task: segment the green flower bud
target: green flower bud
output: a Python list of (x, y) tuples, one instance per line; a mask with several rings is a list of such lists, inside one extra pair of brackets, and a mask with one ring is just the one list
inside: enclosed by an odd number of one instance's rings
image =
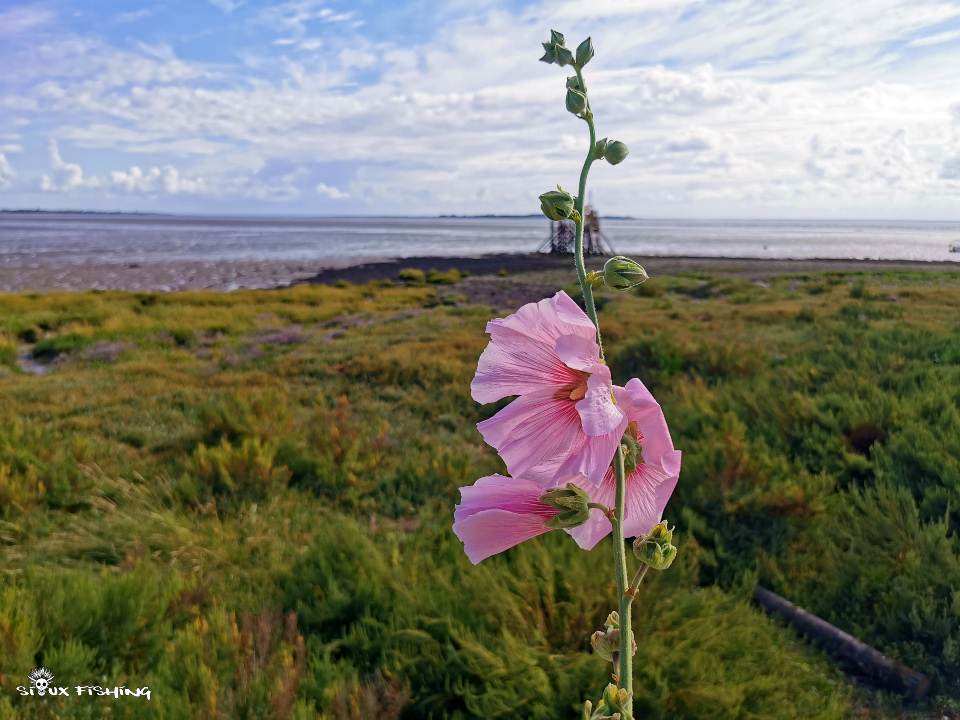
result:
[(677, 548), (671, 544), (674, 529), (668, 527), (666, 521), (656, 524), (648, 535), (642, 535), (636, 538), (633, 545), (634, 553), (640, 560), (656, 570), (665, 570), (671, 565), (677, 555)]
[(574, 212), (574, 200), (572, 196), (561, 190), (558, 185), (558, 191), (550, 191), (539, 196), (541, 203), (541, 209), (546, 217), (554, 221), (559, 221), (570, 218)]
[(661, 548), (658, 544), (647, 539), (637, 538), (634, 543), (634, 553), (638, 559), (652, 567), (656, 567), (662, 563), (663, 559), (663, 552)]
[(584, 113), (587, 107), (587, 100), (586, 95), (579, 91), (568, 87), (566, 97), (566, 107), (568, 111), (575, 115), (580, 115)]
[(611, 718), (619, 718), (625, 706), (633, 695), (622, 688), (619, 688), (615, 685), (609, 684), (604, 690), (601, 703), (606, 713), (616, 713), (607, 716)]
[(581, 68), (587, 64), (594, 55), (594, 50), (591, 38), (587, 37), (576, 49), (576, 65)]
[(675, 528), (669, 528), (668, 523), (663, 520), (652, 528), (650, 532), (649, 537), (659, 543), (668, 543), (672, 542), (673, 532)]
[(546, 63), (551, 64), (556, 62), (556, 53), (555, 46), (550, 43), (542, 43), (544, 50), (544, 55), (539, 60)]
[(620, 646), (620, 629), (607, 630), (607, 632), (597, 631), (591, 635), (591, 644), (596, 654), (604, 660), (610, 662), (614, 662), (614, 656), (618, 655)]
[(572, 65), (574, 61), (573, 53), (567, 48), (560, 46), (555, 46), (556, 50), (556, 63), (560, 66)]
[(660, 566), (654, 569), (664, 570), (670, 567), (675, 559), (677, 554), (677, 548), (673, 544), (666, 546)]
[(592, 702), (588, 700), (584, 702), (583, 715), (583, 720), (591, 720), (592, 710)]
[(605, 157), (611, 165), (617, 165), (625, 159), (629, 153), (627, 146), (623, 143), (619, 141), (612, 141), (607, 144), (605, 153)]
[(563, 46), (565, 42), (563, 35), (555, 31), (551, 30), (551, 38), (549, 42), (542, 43), (544, 50), (544, 56), (540, 58), (540, 62), (552, 63), (556, 63), (562, 66), (567, 64), (571, 64), (573, 56), (571, 52)]
[(646, 272), (637, 262), (622, 256), (617, 256), (610, 259), (605, 263), (603, 271), (604, 284), (609, 288), (620, 292), (624, 292), (644, 282), (648, 277)]
[(594, 149), (594, 154), (596, 159), (604, 158), (607, 144), (607, 138), (604, 138), (596, 142)]
[(580, 82), (577, 76), (572, 76), (567, 78), (566, 85), (567, 89), (574, 89), (580, 91)]
[(565, 488), (554, 488), (539, 497), (540, 502), (561, 511), (559, 515), (547, 521), (544, 526), (551, 529), (566, 529), (580, 526), (587, 522), (590, 516), (591, 508), (589, 508), (590, 498), (586, 491), (578, 487), (572, 483), (568, 483)]

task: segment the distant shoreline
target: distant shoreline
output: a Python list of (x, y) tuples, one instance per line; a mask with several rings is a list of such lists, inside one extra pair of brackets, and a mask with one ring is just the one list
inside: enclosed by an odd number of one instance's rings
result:
[[(574, 281), (572, 257), (532, 253), (517, 253), (451, 257), (426, 257), (325, 260), (189, 261), (116, 263), (37, 263), (35, 267), (0, 267), (0, 292), (30, 292), (105, 290), (147, 291), (269, 289), (304, 283), (331, 284), (342, 282), (360, 284), (376, 280), (397, 280), (400, 269), (408, 268), (444, 271), (455, 268), (476, 278), (485, 278), (494, 283), (542, 283), (543, 287), (561, 285)], [(956, 262), (889, 260), (811, 259), (771, 259), (727, 257), (649, 256), (640, 260), (652, 277), (682, 273), (705, 273), (760, 280), (787, 273), (865, 272), (902, 271), (960, 273), (960, 256)], [(590, 269), (600, 269), (606, 257), (588, 257), (587, 264)]]

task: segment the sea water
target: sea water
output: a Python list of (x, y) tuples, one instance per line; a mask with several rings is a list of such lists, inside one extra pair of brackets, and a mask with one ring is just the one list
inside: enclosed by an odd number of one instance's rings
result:
[[(332, 262), (412, 256), (472, 256), (492, 253), (535, 252), (548, 235), (550, 223), (544, 218), (290, 218), (188, 217), (152, 215), (41, 213), (0, 213), (0, 267), (22, 267), (84, 263), (119, 263), (238, 260), (328, 260)], [(960, 253), (950, 253), (951, 245), (960, 245), (960, 222), (873, 221), (798, 221), (601, 219), (604, 240), (617, 252), (640, 258), (652, 256), (688, 256), (746, 258), (888, 259), (960, 262)]]

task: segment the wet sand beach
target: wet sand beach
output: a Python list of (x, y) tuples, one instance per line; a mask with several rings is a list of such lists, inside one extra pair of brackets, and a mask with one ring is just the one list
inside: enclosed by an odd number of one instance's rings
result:
[(37, 264), (27, 267), (0, 267), (0, 292), (32, 292), (104, 290), (145, 291), (209, 290), (227, 291), (245, 288), (262, 289), (282, 287), (315, 277), (318, 273), (338, 266), (336, 262), (299, 260), (293, 261), (272, 260), (262, 261), (224, 261), (206, 262), (191, 261), (123, 263), (77, 263)]

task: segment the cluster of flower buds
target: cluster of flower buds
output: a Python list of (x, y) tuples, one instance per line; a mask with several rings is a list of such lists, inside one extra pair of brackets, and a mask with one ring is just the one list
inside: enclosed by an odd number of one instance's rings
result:
[(579, 220), (579, 215), (575, 209), (575, 199), (558, 185), (557, 191), (550, 191), (539, 196), (541, 203), (541, 210), (550, 220), (557, 221), (568, 219)]
[(544, 56), (539, 60), (549, 64), (555, 63), (562, 67), (570, 64), (580, 70), (585, 65), (595, 56), (591, 38), (584, 40), (577, 48), (575, 53), (569, 49), (565, 47), (565, 40), (563, 35), (557, 31), (551, 30), (550, 42), (542, 43), (544, 50)]
[[(606, 618), (604, 631), (596, 631), (591, 637), (591, 644), (598, 656), (619, 668), (620, 636), (619, 612), (613, 611)], [(631, 639), (632, 655), (636, 654), (637, 646), (631, 631)]]
[(604, 284), (609, 288), (620, 292), (624, 292), (644, 282), (648, 277), (646, 271), (634, 260), (621, 256), (615, 256), (606, 262), (603, 269)]
[(606, 137), (595, 143), (593, 152), (596, 159), (604, 158), (612, 165), (616, 165), (623, 161), (629, 153), (628, 147), (622, 141), (609, 141)]
[(634, 553), (640, 560), (656, 570), (665, 570), (671, 565), (677, 555), (677, 548), (671, 544), (674, 528), (669, 528), (664, 520), (653, 527), (648, 535), (642, 535), (636, 538), (633, 547)]
[(591, 701), (586, 702), (584, 707), (583, 720), (633, 720), (626, 707), (633, 694), (613, 684), (608, 684), (604, 691), (602, 698), (594, 711)]
[(568, 529), (577, 527), (587, 522), (591, 513), (589, 493), (572, 483), (568, 483), (564, 488), (553, 488), (538, 498), (540, 502), (561, 511), (558, 515), (545, 522), (544, 527), (552, 529)]

